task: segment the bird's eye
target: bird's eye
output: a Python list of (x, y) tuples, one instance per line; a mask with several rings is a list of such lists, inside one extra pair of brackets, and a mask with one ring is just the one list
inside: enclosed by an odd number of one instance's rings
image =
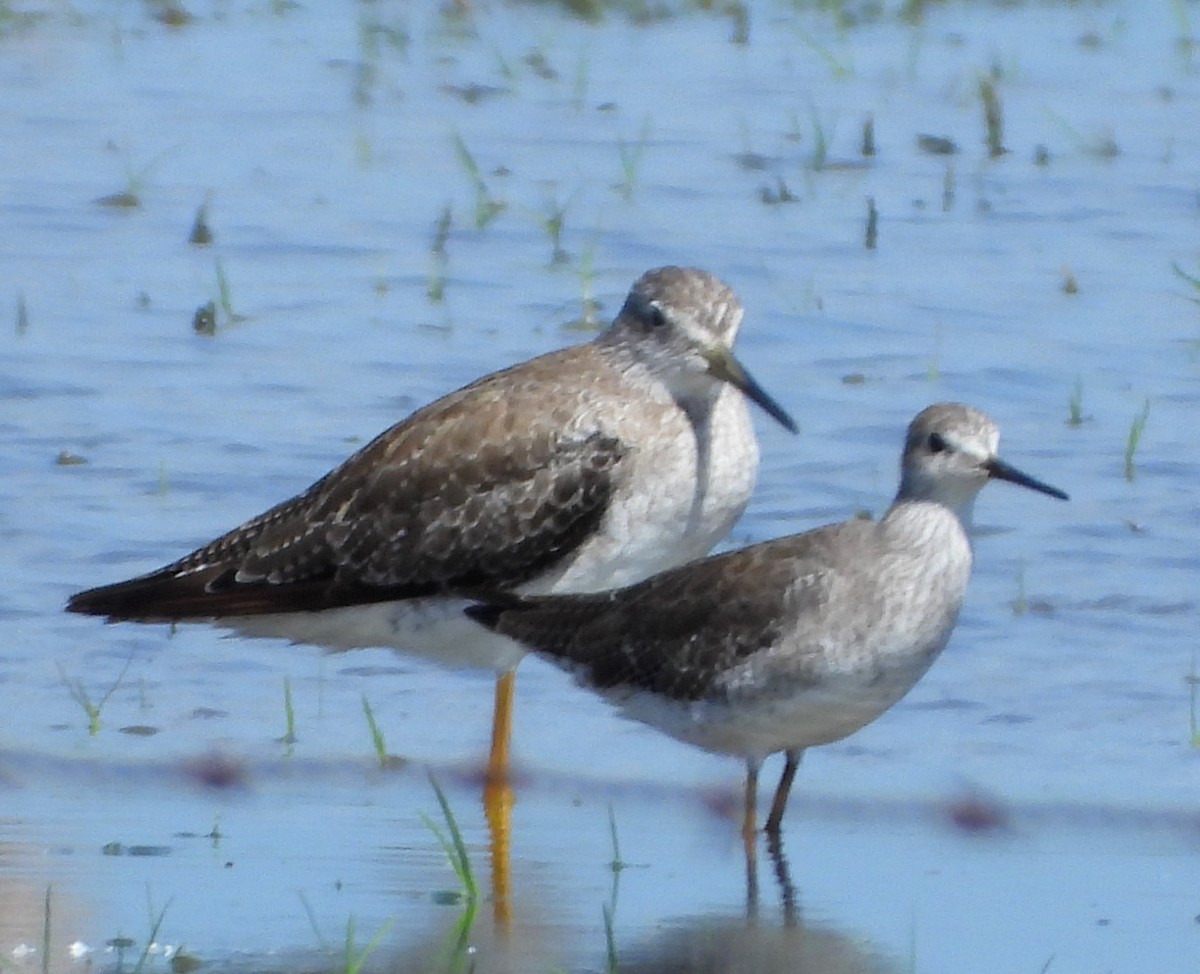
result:
[(647, 307), (647, 320), (652, 329), (658, 329), (664, 327), (667, 323), (667, 317), (662, 307), (656, 302), (650, 302)]
[(935, 432), (930, 434), (928, 438), (928, 448), (931, 453), (939, 453), (948, 449), (948, 445), (944, 439), (940, 434)]

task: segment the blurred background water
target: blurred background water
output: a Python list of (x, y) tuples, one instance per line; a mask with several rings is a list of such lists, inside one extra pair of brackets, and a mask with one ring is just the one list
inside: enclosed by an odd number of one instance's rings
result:
[[(0, 331), (0, 790), (0, 963), (19, 970), (132, 967), (152, 939), (144, 970), (199, 957), (211, 970), (342, 969), (348, 921), (358, 950), (383, 933), (366, 969), (660, 970), (1161, 971), (1200, 964), (1196, 695), (1200, 354), (1200, 104), (1194, 2), (705, 4), (88, 2), (0, 3), (0, 299), (11, 311)], [(1009, 460), (1072, 493), (1069, 506), (994, 486), (978, 502), (977, 573), (952, 645), (914, 692), (873, 726), (805, 758), (777, 858), (761, 850), (756, 912), (734, 821), (741, 768), (620, 721), (553, 668), (529, 659), (520, 670), (511, 833), (489, 830), (475, 774), (488, 731), (491, 676), (448, 672), (380, 650), (326, 658), (313, 648), (228, 639), (210, 630), (103, 625), (60, 612), (69, 592), (155, 567), (304, 487), (394, 420), (485, 372), (589, 336), (644, 269), (666, 263), (702, 265), (733, 284), (749, 308), (739, 355), (804, 427), (795, 439), (762, 420), (760, 488), (729, 545), (768, 538), (887, 505), (904, 424), (928, 402), (960, 398), (999, 420)], [(434, 769), (460, 824), (485, 900), (456, 952), (466, 901), (424, 814), (443, 821), (424, 769)], [(363, 712), (365, 694), (392, 753), (408, 763), (380, 771)], [(511, 865), (507, 911), (494, 909), (498, 862)], [(1003, 122), (989, 143), (983, 89), (993, 92)], [(296, 742), (285, 744), (285, 680), (291, 692)], [(199, 334), (193, 315), (211, 300), (216, 328)], [(213, 241), (188, 243), (201, 206)], [(93, 734), (82, 701), (102, 706)]]

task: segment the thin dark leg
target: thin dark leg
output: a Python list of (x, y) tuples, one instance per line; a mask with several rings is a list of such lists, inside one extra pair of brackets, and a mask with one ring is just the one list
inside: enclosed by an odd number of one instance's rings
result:
[(772, 803), (771, 809), (765, 829), (768, 835), (779, 835), (782, 821), (792, 784), (803, 754), (803, 749), (790, 749), (785, 752), (786, 757), (784, 769)]

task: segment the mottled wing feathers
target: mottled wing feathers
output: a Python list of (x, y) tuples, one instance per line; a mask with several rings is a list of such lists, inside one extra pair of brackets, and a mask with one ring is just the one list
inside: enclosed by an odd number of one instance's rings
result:
[(600, 690), (635, 688), (682, 700), (696, 700), (724, 693), (737, 666), (766, 651), (779, 641), (781, 631), (795, 628), (797, 618), (822, 612), (836, 574), (813, 548), (825, 548), (823, 532), (811, 532), (691, 563), (630, 587), (609, 593), (506, 600), (467, 609), (471, 617), (576, 671), (585, 683)]
[(502, 372), (431, 405), (376, 439), (302, 494), (275, 507), (176, 562), (146, 576), (76, 594), (68, 604), (69, 610), (132, 619), (177, 619), (323, 609), (466, 589), (506, 590), (534, 576), (574, 549), (599, 524), (615, 488), (626, 447), (614, 436), (566, 422), (558, 412), (578, 409), (578, 398), (563, 401), (560, 411), (540, 387), (535, 368), (527, 383), (496, 383)]

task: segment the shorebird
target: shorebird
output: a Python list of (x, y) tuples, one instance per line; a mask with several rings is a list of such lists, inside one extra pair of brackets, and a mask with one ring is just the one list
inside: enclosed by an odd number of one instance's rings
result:
[(249, 636), (282, 637), (336, 651), (362, 647), (388, 647), (425, 654), (448, 665), (493, 667), (498, 672), (489, 781), (506, 776), (515, 667), (523, 653), (465, 619), (461, 594), (479, 590), (523, 593), (583, 592), (624, 585), (708, 552), (730, 529), (750, 499), (759, 457), (747, 397), (793, 433), (794, 421), (748, 374), (730, 351), (743, 319), (743, 307), (730, 287), (702, 270), (664, 266), (638, 279), (610, 327), (590, 342), (559, 350), (485, 377), (415, 412), (383, 433), (309, 488), (164, 567), (138, 577), (77, 593), (68, 600), (68, 611), (141, 622), (205, 621)]
[(473, 619), (562, 665), (617, 706), (622, 713), (705, 750), (744, 757), (747, 767), (743, 833), (749, 843), (756, 830), (757, 775), (763, 758), (781, 750), (786, 760), (765, 829), (777, 837), (793, 779), (805, 748), (841, 740), (881, 715), (914, 686), (947, 644), (963, 601), (974, 558), (967, 532), (975, 496), (989, 480), (1001, 479), (1065, 500), (1068, 495), (1009, 466), (997, 456), (999, 430), (990, 418), (968, 405), (941, 402), (922, 411), (907, 429), (896, 498), (879, 522), (853, 519), (693, 562), (613, 592), (536, 598), (504, 596), (467, 609)]

